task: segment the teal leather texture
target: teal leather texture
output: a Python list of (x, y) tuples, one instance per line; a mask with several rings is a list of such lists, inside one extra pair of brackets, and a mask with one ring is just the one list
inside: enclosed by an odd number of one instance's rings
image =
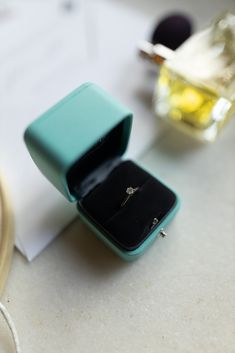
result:
[(67, 180), (67, 176), (70, 169), (95, 143), (121, 122), (124, 121), (124, 132), (120, 138), (120, 157), (125, 151), (128, 144), (132, 121), (132, 113), (97, 85), (92, 83), (85, 83), (63, 99), (32, 123), (26, 130), (24, 136), (25, 142), (32, 158), (37, 166), (50, 182), (70, 201), (77, 201), (71, 192)]

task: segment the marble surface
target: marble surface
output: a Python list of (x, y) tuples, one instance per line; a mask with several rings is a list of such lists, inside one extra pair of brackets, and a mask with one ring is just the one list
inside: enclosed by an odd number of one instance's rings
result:
[[(68, 227), (54, 243), (32, 263), (28, 264), (18, 252), (14, 253), (13, 264), (3, 301), (13, 316), (18, 329), (24, 353), (58, 352), (63, 353), (81, 352), (86, 353), (120, 352), (125, 353), (171, 353), (196, 353), (200, 352), (213, 353), (235, 353), (235, 188), (234, 184), (235, 176), (234, 158), (235, 138), (235, 118), (227, 126), (215, 144), (209, 145), (200, 145), (170, 129), (166, 131), (157, 144), (138, 161), (174, 188), (182, 198), (182, 208), (168, 229), (167, 238), (157, 240), (148, 252), (136, 262), (129, 264), (122, 261), (108, 249), (78, 220)], [(0, 352), (13, 352), (6, 331), (0, 329)]]

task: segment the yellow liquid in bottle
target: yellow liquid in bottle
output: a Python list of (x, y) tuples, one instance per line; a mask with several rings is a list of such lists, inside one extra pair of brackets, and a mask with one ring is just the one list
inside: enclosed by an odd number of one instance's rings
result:
[[(180, 121), (187, 125), (201, 129), (209, 127), (212, 121), (211, 113), (213, 108), (219, 97), (214, 92), (194, 86), (183, 78), (163, 65), (158, 82), (158, 89), (159, 99), (164, 99), (165, 103), (168, 107), (168, 117), (174, 121)], [(161, 92), (165, 92), (164, 98)]]
[(199, 32), (192, 36), (184, 43), (165, 61), (161, 67), (156, 89), (155, 104), (155, 110), (157, 115), (167, 120), (179, 128), (203, 140), (213, 141), (222, 127), (235, 110), (235, 15), (231, 13), (227, 12), (218, 17), (209, 27)]
[(208, 140), (213, 140), (216, 136), (219, 129), (221, 128), (228, 116), (230, 109), (223, 108), (219, 113), (219, 117), (216, 121), (216, 115), (219, 108), (218, 106), (218, 102), (221, 96), (208, 88), (201, 87), (195, 85), (185, 78), (176, 73), (165, 65), (163, 65), (161, 69), (157, 84), (155, 108), (157, 115), (169, 121), (175, 125), (196, 135), (201, 135), (202, 138), (206, 138), (203, 135), (205, 131), (212, 130), (208, 135)]

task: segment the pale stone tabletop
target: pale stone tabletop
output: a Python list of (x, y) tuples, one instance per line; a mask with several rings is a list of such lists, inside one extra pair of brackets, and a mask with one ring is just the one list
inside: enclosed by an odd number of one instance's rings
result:
[[(43, 253), (30, 265), (16, 251), (3, 301), (13, 316), (18, 329), (24, 353), (50, 353), (54, 352), (67, 353), (114, 353), (118, 352), (127, 353), (171, 353), (201, 352), (212, 353), (235, 353), (235, 167), (234, 162), (235, 140), (235, 118), (223, 132), (216, 143), (211, 145), (199, 145), (171, 130), (167, 131), (153, 148), (138, 161), (174, 188), (181, 196), (182, 208), (168, 229), (168, 237), (158, 240), (146, 254), (134, 263), (125, 263), (114, 255), (83, 225), (77, 220)], [(12, 352), (5, 331), (0, 331), (1, 349), (8, 353)]]

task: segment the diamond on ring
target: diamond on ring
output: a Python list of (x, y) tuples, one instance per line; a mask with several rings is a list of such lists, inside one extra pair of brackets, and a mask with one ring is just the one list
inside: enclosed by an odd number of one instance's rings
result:
[(139, 188), (140, 187), (132, 188), (134, 187), (129, 187), (126, 189), (126, 193), (127, 195), (121, 205), (122, 208), (127, 202), (130, 198), (130, 197), (134, 195), (134, 194)]

